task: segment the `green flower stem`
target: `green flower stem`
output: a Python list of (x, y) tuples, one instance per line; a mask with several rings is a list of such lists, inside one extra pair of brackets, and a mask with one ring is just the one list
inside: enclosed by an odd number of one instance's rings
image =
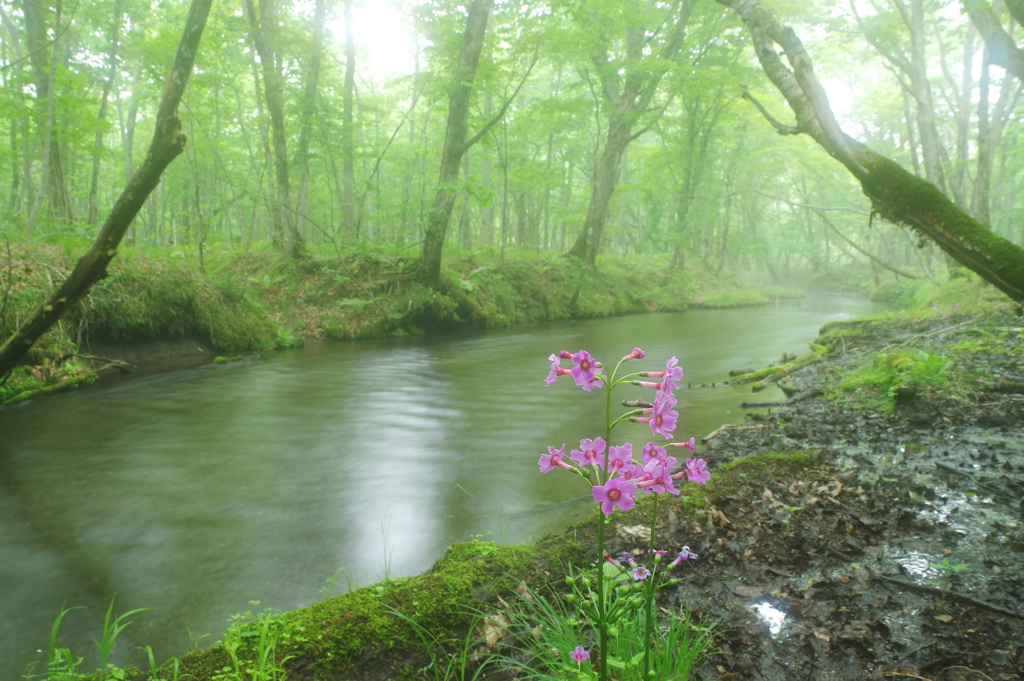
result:
[(598, 534), (598, 540), (599, 556), (597, 566), (597, 597), (599, 646), (598, 657), (598, 673), (600, 681), (607, 681), (607, 646), (608, 638), (607, 633), (606, 606), (603, 580), (604, 582), (604, 550), (605, 518), (603, 512), (599, 511)]
[[(627, 421), (631, 418), (635, 416), (643, 414), (643, 409), (638, 409), (631, 411), (624, 414), (611, 423), (611, 427), (617, 425), (622, 422)], [(610, 433), (610, 427), (609, 430)]]
[[(603, 513), (599, 511), (598, 532), (597, 589), (598, 601), (598, 630), (599, 640), (598, 663), (598, 675), (599, 681), (607, 681), (608, 616), (604, 580), (605, 528), (606, 519)], [(621, 359), (612, 372), (610, 377), (605, 378), (605, 441), (610, 445), (612, 429), (622, 418), (613, 422), (611, 416), (611, 395), (612, 389), (617, 383), (614, 377), (622, 363)], [(600, 475), (600, 484), (604, 484), (608, 477), (608, 459), (606, 455), (605, 464)]]
[(654, 550), (654, 540), (656, 528), (659, 495), (654, 495), (651, 519), (648, 552), (648, 561), (654, 568), (648, 578), (645, 588), (646, 593), (645, 612), (644, 651), (642, 679), (647, 680), (650, 667), (650, 652), (652, 641), (651, 637), (653, 626), (653, 608), (655, 593), (654, 587), (658, 563), (655, 559)]

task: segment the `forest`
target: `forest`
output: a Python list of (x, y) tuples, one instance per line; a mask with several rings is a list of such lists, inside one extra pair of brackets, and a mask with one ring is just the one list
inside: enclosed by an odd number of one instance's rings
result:
[[(442, 338), (540, 323), (602, 322), (606, 339), (624, 332), (605, 317), (796, 305), (810, 293), (862, 297), (897, 312), (878, 322), (831, 315), (807, 354), (783, 356), (765, 369), (701, 375), (685, 389), (782, 389), (783, 400), (721, 404), (704, 442), (672, 442), (715, 461), (711, 484), (684, 495), (679, 512), (641, 502), (643, 549), (610, 520), (607, 544), (626, 551), (613, 565), (637, 579), (632, 640), (651, 643), (617, 650), (609, 632), (613, 602), (604, 567), (558, 587), (592, 606), (593, 627), (541, 645), (565, 649), (564, 660), (530, 657), (522, 610), (493, 611), (495, 601), (539, 598), (556, 564), (586, 565), (586, 550), (605, 557), (605, 523), (527, 548), (452, 542), (420, 578), (390, 578), (387, 550), (380, 584), (333, 599), (335, 574), (320, 606), (297, 597), (278, 607), (293, 613), (236, 616), (223, 640), (181, 668), (196, 679), (459, 678), (645, 679), (695, 676), (702, 679), (912, 677), (934, 681), (1010, 679), (1023, 669), (1019, 550), (1024, 541), (1014, 510), (1022, 472), (1024, 249), (1024, 50), (1024, 0), (241, 0), (233, 4), (200, 0), (0, 0), (0, 425), (41, 398), (115, 375), (206, 365), (252, 366), (264, 350), (319, 346), (325, 340)], [(656, 615), (656, 588), (635, 575), (662, 530), (685, 545), (674, 563), (689, 571), (690, 544), (728, 575), (729, 588), (692, 575), (659, 602), (682, 611), (709, 592), (716, 598), (691, 616)], [(919, 520), (947, 492), (969, 506), (985, 497), (1001, 510), (985, 514), (986, 578), (957, 577), (982, 557), (959, 558), (947, 522)], [(774, 632), (754, 634), (738, 599), (812, 600), (814, 590), (836, 601), (790, 629), (792, 669)], [(615, 372), (574, 347), (552, 353), (549, 383), (613, 387)], [(179, 662), (129, 672), (106, 663), (120, 630), (107, 611), (95, 678), (178, 679)], [(926, 570), (911, 587), (881, 562), (897, 534), (914, 533)], [(677, 404), (662, 382), (656, 397), (622, 401), (634, 411), (607, 425), (653, 422)], [(42, 679), (85, 679), (72, 654), (56, 646), (60, 608)], [(752, 344), (757, 324), (788, 323), (751, 311), (749, 320), (702, 338), (711, 347), (735, 335)], [(924, 624), (877, 616), (851, 593), (856, 586), (880, 607), (922, 613)], [(684, 630), (695, 637), (692, 659), (650, 658)], [(675, 479), (706, 485), (705, 459), (689, 459)], [(941, 491), (927, 454), (962, 444), (949, 458)], [(974, 655), (966, 628), (983, 632), (1002, 659)], [(563, 447), (541, 455), (541, 471), (570, 467)], [(593, 495), (620, 493), (595, 465)], [(725, 407), (770, 409), (742, 422)], [(770, 359), (746, 348), (733, 354), (738, 363)], [(879, 581), (917, 594), (881, 597)], [(899, 460), (877, 458), (882, 443), (899, 447)], [(673, 359), (642, 377), (673, 377)], [(981, 440), (996, 448), (990, 459), (972, 459)], [(238, 660), (243, 652), (263, 659), (258, 673)], [(14, 455), (0, 439), (0, 476)], [(530, 326), (561, 341), (565, 327)], [(159, 641), (168, 657), (185, 647)], [(477, 593), (493, 581), (497, 597)]]

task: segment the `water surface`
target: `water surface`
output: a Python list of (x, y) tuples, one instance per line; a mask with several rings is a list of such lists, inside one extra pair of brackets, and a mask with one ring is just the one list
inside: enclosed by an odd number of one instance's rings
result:
[[(549, 353), (583, 348), (610, 365), (639, 345), (648, 359), (628, 364), (632, 370), (661, 370), (667, 357), (676, 356), (692, 384), (722, 381), (731, 368), (762, 366), (784, 352), (803, 354), (823, 323), (878, 311), (867, 301), (821, 297), (793, 306), (636, 316), (427, 338), (324, 344), (181, 372), (134, 377), (0, 411), (0, 679), (17, 678), (45, 645), (61, 603), (85, 607), (66, 616), (60, 641), (96, 668), (90, 637), (99, 637), (107, 604), (117, 594), (116, 612), (145, 607), (121, 637), (119, 662), (133, 646), (152, 645), (160, 659), (184, 653), (192, 636), (223, 631), (228, 616), (257, 606), (288, 610), (318, 600), (324, 580), (340, 568), (358, 585), (426, 570), (450, 542), (476, 537), (511, 542), (534, 539), (583, 518), (591, 509), (583, 481), (567, 474), (539, 474), (536, 460), (547, 448), (602, 434), (602, 395), (582, 392), (566, 377), (545, 388)], [(749, 387), (692, 388), (681, 392), (679, 439), (700, 438), (721, 425), (743, 420), (737, 403), (750, 398)], [(615, 444), (628, 439), (637, 448), (652, 438), (647, 426), (628, 423), (616, 429)], [(629, 387), (614, 398), (646, 397), (651, 391)], [(782, 399), (774, 387), (759, 399)]]

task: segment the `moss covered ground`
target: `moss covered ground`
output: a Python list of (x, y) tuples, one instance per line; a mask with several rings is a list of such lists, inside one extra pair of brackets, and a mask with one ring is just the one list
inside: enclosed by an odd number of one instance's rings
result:
[[(245, 613), (232, 618), (235, 622), (214, 645), (185, 654), (176, 666), (168, 665), (154, 678), (211, 681), (241, 679), (377, 680), (390, 679), (460, 678), (440, 673), (446, 662), (459, 654), (459, 647), (472, 640), (479, 661), (483, 648), (506, 659), (478, 678), (490, 679), (526, 678), (514, 675), (518, 642), (500, 635), (490, 647), (484, 642), (485, 632), (492, 623), (513, 620), (517, 602), (533, 593), (562, 602), (568, 592), (565, 579), (570, 570), (585, 568), (596, 558), (596, 512), (593, 518), (532, 545), (504, 545), (480, 541), (452, 544), (428, 571), (413, 577), (392, 579), (328, 598), (298, 610), (281, 613)], [(708, 485), (685, 484), (679, 497), (662, 498), (658, 507), (659, 525), (704, 521), (708, 508), (720, 503), (751, 478), (796, 476), (815, 465), (809, 453), (796, 451), (745, 456), (720, 467)], [(612, 522), (648, 522), (654, 496), (646, 496), (627, 514), (616, 513)], [(116, 672), (131, 681), (153, 678), (152, 672), (130, 668)], [(260, 636), (265, 626), (273, 642), (271, 658), (261, 665), (260, 658), (267, 648)], [(109, 675), (79, 676), (80, 681), (106, 681)], [(257, 669), (279, 669), (279, 676), (261, 676)]]
[[(802, 290), (778, 288), (739, 288), (702, 270), (670, 269), (646, 260), (605, 256), (592, 268), (561, 256), (530, 253), (453, 253), (446, 262), (440, 286), (430, 290), (413, 276), (416, 261), (399, 251), (365, 247), (336, 254), (288, 259), (274, 251), (244, 253), (207, 251), (202, 260), (174, 251), (127, 248), (114, 260), (108, 277), (36, 344), (25, 360), (25, 367), (0, 386), (0, 404), (89, 382), (110, 357), (92, 357), (92, 348), (159, 340), (190, 339), (226, 356), (248, 351), (300, 345), (309, 340), (346, 340), (413, 335), (467, 328), (501, 328), (523, 323), (685, 310), (689, 307), (734, 307), (802, 297)], [(11, 243), (0, 262), (0, 336), (7, 338), (71, 269), (86, 244), (37, 245)]]

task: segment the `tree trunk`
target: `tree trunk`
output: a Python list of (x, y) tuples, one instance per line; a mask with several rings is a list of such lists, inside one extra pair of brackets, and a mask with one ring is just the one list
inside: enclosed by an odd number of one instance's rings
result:
[(272, 143), (276, 184), (275, 231), (283, 237), (283, 243), (286, 253), (291, 257), (298, 257), (303, 251), (303, 242), (296, 229), (291, 210), (289, 167), (284, 119), (284, 81), (276, 56), (277, 12), (276, 0), (260, 0), (260, 16), (258, 21), (252, 0), (245, 0), (252, 38), (261, 63), (264, 85), (264, 97), (271, 121)]
[(469, 7), (466, 26), (459, 62), (454, 76), (444, 145), (441, 158), (438, 182), (433, 204), (428, 213), (421, 247), (419, 267), (422, 279), (429, 286), (436, 286), (439, 281), (443, 247), (457, 192), (455, 188), (462, 157), (468, 147), (466, 142), (470, 99), (477, 67), (482, 50), (486, 28), (494, 0), (473, 0)]
[(41, 109), (39, 120), (43, 130), (41, 188), (30, 210), (27, 223), (27, 231), (31, 232), (43, 200), (47, 201), (50, 216), (58, 221), (69, 222), (73, 221), (73, 210), (67, 185), (66, 162), (61, 145), (54, 138), (55, 116), (56, 78), (62, 46), (60, 40), (61, 2), (58, 0), (55, 10), (56, 22), (50, 62), (46, 62), (48, 35), (40, 3), (29, 0), (24, 0), (23, 7), (29, 53), (36, 93), (37, 105)]
[(630, 140), (632, 120), (617, 118), (610, 121), (603, 151), (595, 171), (587, 213), (582, 227), (573, 246), (566, 254), (593, 265), (598, 253), (610, 201), (615, 189), (619, 165)]
[[(842, 132), (828, 103), (827, 97), (813, 70), (813, 63), (792, 28), (781, 26), (754, 0), (715, 0), (737, 11), (751, 33), (757, 55), (765, 72), (787, 100), (797, 117), (798, 126), (784, 126), (773, 120), (778, 131), (785, 134), (806, 133), (849, 170), (859, 181), (875, 212), (892, 222), (908, 226), (937, 243), (944, 251), (1018, 302), (1024, 302), (1024, 250), (999, 236), (957, 207), (933, 184), (914, 176), (892, 161), (873, 152), (861, 143)], [(785, 65), (775, 46), (782, 46), (790, 66)]]
[(177, 108), (190, 75), (212, 0), (193, 0), (173, 64), (166, 80), (162, 97), (156, 116), (154, 136), (145, 159), (114, 205), (92, 247), (79, 261), (61, 285), (0, 348), (0, 378), (8, 375), (38, 339), (58, 321), (64, 313), (84, 297), (95, 282), (107, 276), (107, 267), (117, 254), (117, 248), (139, 210), (158, 183), (165, 168), (183, 151), (186, 139), (177, 116)]
[(973, 190), (971, 209), (972, 214), (980, 221), (985, 224), (990, 224), (989, 207), (989, 189), (993, 164), (992, 139), (989, 110), (990, 84), (990, 52), (987, 48), (983, 51), (983, 55), (979, 85), (979, 100), (977, 112), (978, 123), (977, 138), (977, 170)]
[[(665, 70), (652, 70), (645, 73), (638, 65), (644, 56), (644, 52), (654, 41), (645, 28), (634, 24), (626, 29), (624, 45), (628, 61), (623, 73), (612, 66), (610, 60), (611, 44), (598, 44), (591, 54), (591, 59), (601, 83), (601, 89), (608, 120), (608, 129), (604, 148), (596, 168), (586, 218), (574, 244), (566, 255), (593, 265), (599, 250), (609, 203), (614, 192), (619, 163), (631, 139), (631, 128), (637, 117), (646, 111), (658, 89)], [(696, 0), (683, 0), (678, 7), (678, 17), (667, 16), (662, 26), (667, 31), (659, 57), (665, 61), (673, 61), (682, 46), (685, 28)]]
[(466, 188), (463, 191), (463, 201), (459, 221), (459, 241), (462, 248), (468, 251), (471, 247), (471, 223), (470, 219), (471, 207), (471, 197), (469, 189), (470, 157), (467, 151), (462, 163), (463, 171), (463, 181)]
[(121, 98), (114, 98), (118, 109), (124, 160), (125, 182), (129, 182), (134, 173), (133, 145), (138, 109), (138, 101), (137, 92), (141, 65), (137, 64), (132, 74), (132, 90), (129, 100), (127, 112), (122, 112)]
[(925, 52), (925, 34), (923, 0), (910, 0), (909, 21), (906, 11), (903, 15), (911, 36), (911, 47), (910, 78), (917, 107), (917, 120), (921, 141), (926, 178), (941, 190), (945, 191), (945, 179), (941, 164), (940, 144), (936, 128), (934, 104), (927, 72), (927, 56)]
[[(122, 17), (122, 0), (115, 0), (113, 15), (110, 28), (110, 45), (108, 53), (109, 72), (102, 91), (100, 108), (97, 117), (101, 121), (105, 121), (107, 112), (109, 95), (115, 81), (117, 70), (117, 54), (120, 28)], [(97, 204), (101, 154), (103, 143), (103, 133), (100, 129), (96, 131), (94, 142), (92, 173), (88, 203), (88, 224), (95, 226), (98, 222), (98, 209)]]
[(343, 186), (342, 206), (344, 229), (344, 233), (351, 238), (359, 236), (356, 221), (354, 166), (355, 149), (353, 123), (356, 58), (356, 52), (353, 31), (352, 0), (344, 0), (344, 11), (346, 31), (346, 64), (344, 82), (342, 121), (342, 164)]
[(303, 101), (302, 116), (296, 159), (296, 164), (300, 174), (298, 195), (295, 214), (296, 230), (302, 239), (306, 239), (307, 206), (310, 176), (308, 158), (309, 153), (311, 122), (315, 111), (319, 74), (322, 58), (323, 37), (326, 14), (326, 0), (316, 0), (315, 4), (311, 51), (306, 76)]

